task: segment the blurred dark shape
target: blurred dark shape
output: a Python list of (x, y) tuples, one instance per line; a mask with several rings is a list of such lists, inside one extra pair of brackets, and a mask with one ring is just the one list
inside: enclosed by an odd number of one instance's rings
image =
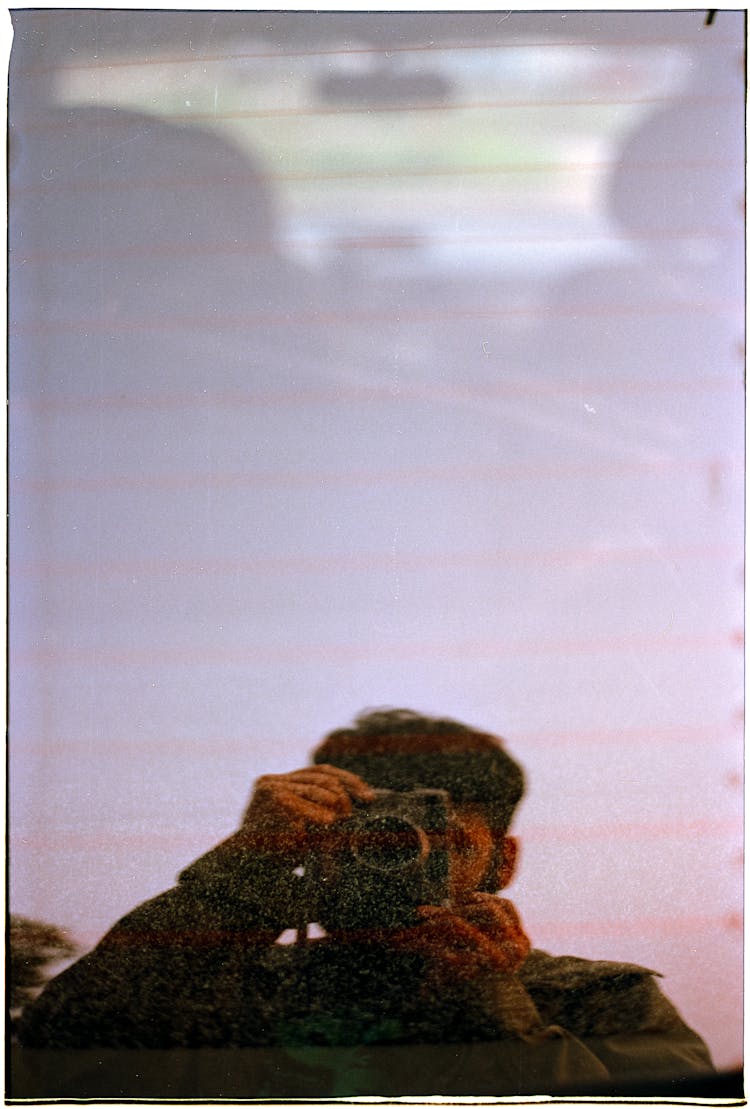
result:
[(115, 314), (127, 294), (129, 313), (138, 305), (153, 310), (154, 301), (174, 309), (228, 305), (270, 307), (297, 294), (300, 274), (278, 249), (278, 214), (268, 179), (259, 163), (224, 137), (192, 125), (107, 106), (46, 110), (43, 115), (17, 121), (11, 112), (10, 241), (12, 274), (28, 258), (40, 283), (33, 301), (51, 307), (48, 297), (61, 296), (68, 305), (88, 295), (91, 302), (78, 308), (90, 313), (96, 307)]
[(743, 151), (742, 119), (710, 99), (703, 101), (685, 98), (653, 114), (627, 138), (608, 186), (608, 208), (618, 224), (629, 232), (654, 236), (653, 248), (659, 247), (661, 235), (667, 232), (680, 233), (720, 230), (735, 225), (741, 210), (741, 198), (736, 191), (736, 169), (742, 165)]
[(621, 234), (623, 260), (574, 270), (548, 288), (540, 337), (542, 364), (568, 371), (620, 372), (634, 375), (710, 372), (728, 363), (739, 339), (744, 245), (742, 232), (744, 141), (743, 115), (719, 103), (686, 97), (648, 117), (625, 141), (606, 188), (606, 203), (615, 225), (613, 232)]
[[(198, 248), (226, 237), (226, 241), (272, 243), (277, 229), (277, 212), (260, 164), (221, 136), (191, 124), (176, 122), (112, 106), (53, 109), (10, 132), (11, 158), (23, 180), (17, 204), (37, 248), (99, 249), (103, 239), (110, 250), (156, 245), (189, 238)], [(87, 194), (97, 200), (95, 209), (82, 198)]]
[(274, 187), (260, 161), (224, 136), (195, 125), (110, 106), (54, 108), (31, 101), (28, 109), (17, 102), (10, 112), (9, 239), (9, 306), (13, 371), (24, 379), (25, 387), (41, 387), (53, 373), (64, 389), (96, 391), (104, 363), (109, 383), (159, 380), (164, 388), (175, 374), (186, 383), (218, 364), (236, 368), (242, 382), (295, 377), (302, 347), (309, 368), (317, 356), (323, 365), (327, 337), (316, 321), (326, 292), (322, 282), (281, 247), (280, 218)]
[(375, 106), (379, 104), (409, 106), (427, 103), (438, 105), (447, 104), (452, 96), (453, 84), (439, 73), (397, 72), (386, 66), (381, 66), (365, 74), (333, 73), (317, 81), (315, 89), (316, 96), (325, 102)]
[(50, 968), (64, 959), (73, 957), (80, 950), (64, 930), (55, 925), (12, 914), (9, 919), (8, 938), (8, 975), (9, 981), (8, 1004), (15, 1022), (23, 1009), (39, 992), (48, 979), (52, 977)]

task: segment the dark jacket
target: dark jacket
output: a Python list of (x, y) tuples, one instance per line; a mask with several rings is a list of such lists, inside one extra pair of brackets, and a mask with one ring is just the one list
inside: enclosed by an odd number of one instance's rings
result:
[[(552, 956), (533, 950), (518, 975), (489, 975), (479, 983), (460, 981), (429, 993), (420, 957), (369, 940), (344, 943), (326, 938), (295, 946), (274, 943), (278, 930), (264, 917), (263, 898), (273, 884), (276, 905), (288, 898), (290, 914), (295, 897), (294, 879), (268, 860), (231, 858), (218, 849), (185, 870), (177, 886), (124, 916), (93, 951), (53, 980), (21, 1019), (22, 1072), (32, 1053), (35, 1078), (48, 1066), (51, 1096), (261, 1097), (382, 1095), (505, 1095), (585, 1089), (636, 1077), (654, 1081), (703, 1074), (712, 1070), (707, 1049), (661, 992), (651, 971), (632, 965)], [(14, 1096), (34, 1096), (35, 1084), (22, 1081)]]

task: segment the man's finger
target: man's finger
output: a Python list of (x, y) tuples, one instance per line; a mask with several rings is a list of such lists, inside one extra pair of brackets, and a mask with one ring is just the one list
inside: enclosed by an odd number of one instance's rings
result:
[(326, 777), (330, 776), (338, 780), (352, 797), (366, 802), (374, 800), (374, 790), (358, 776), (341, 768), (326, 764), (317, 764), (312, 772), (323, 772)]
[[(326, 825), (332, 824), (339, 818), (340, 814), (329, 806), (324, 806), (299, 794), (288, 793), (283, 797), (278, 799), (279, 807), (287, 817), (313, 824)], [(279, 832), (283, 835), (284, 829), (279, 827)]]
[(293, 786), (290, 784), (278, 793), (279, 802), (285, 806), (294, 807), (296, 802), (303, 801), (308, 802), (333, 816), (348, 815), (352, 810), (352, 801), (347, 793), (309, 783), (300, 783)]

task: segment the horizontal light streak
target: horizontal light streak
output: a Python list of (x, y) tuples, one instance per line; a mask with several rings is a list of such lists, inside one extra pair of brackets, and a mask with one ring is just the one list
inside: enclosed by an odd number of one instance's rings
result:
[(97, 492), (106, 491), (139, 492), (150, 490), (232, 489), (294, 487), (317, 487), (322, 490), (333, 487), (357, 485), (380, 485), (428, 482), (498, 482), (532, 480), (566, 480), (572, 478), (613, 478), (638, 474), (655, 474), (705, 470), (713, 474), (720, 467), (732, 467), (735, 461), (733, 456), (706, 458), (633, 459), (618, 461), (575, 462), (551, 461), (544, 463), (497, 465), (414, 466), (389, 469), (318, 471), (308, 467), (285, 471), (273, 470), (254, 472), (194, 472), (151, 474), (127, 474), (93, 477), (76, 476), (62, 477), (10, 477), (10, 489), (32, 494), (54, 494), (64, 492)]
[(444, 322), (448, 320), (486, 320), (530, 317), (537, 320), (586, 316), (592, 318), (647, 316), (651, 318), (682, 313), (709, 315), (719, 315), (743, 311), (742, 300), (705, 298), (675, 301), (644, 302), (574, 303), (552, 308), (543, 305), (509, 307), (489, 305), (480, 307), (430, 308), (401, 307), (393, 305), (377, 309), (342, 310), (332, 311), (325, 307), (299, 311), (290, 303), (289, 310), (254, 312), (227, 315), (216, 312), (208, 316), (163, 314), (137, 317), (118, 316), (78, 318), (10, 319), (10, 336), (100, 332), (119, 333), (150, 331), (221, 331), (230, 332), (272, 327), (350, 325), (386, 322)]
[[(90, 193), (101, 194), (132, 191), (136, 189), (165, 189), (171, 192), (198, 187), (214, 190), (262, 181), (270, 183), (352, 181), (385, 179), (389, 181), (416, 178), (489, 176), (507, 174), (599, 173), (610, 170), (620, 163), (616, 158), (581, 162), (560, 161), (556, 162), (497, 163), (486, 165), (436, 165), (421, 167), (409, 167), (399, 164), (358, 169), (302, 170), (268, 174), (257, 172), (200, 177), (188, 175), (180, 177), (104, 180), (93, 177), (85, 181), (49, 180), (35, 184), (10, 186), (11, 205), (18, 196), (31, 194)], [(736, 169), (739, 178), (743, 168), (741, 161), (729, 158), (721, 159), (660, 160), (655, 162), (629, 163), (628, 172), (668, 173), (725, 168)]]
[(421, 571), (466, 566), (530, 566), (553, 567), (597, 566), (625, 562), (653, 562), (743, 560), (743, 551), (739, 541), (736, 545), (722, 544), (685, 546), (621, 547), (596, 546), (551, 550), (437, 551), (394, 555), (392, 551), (378, 551), (344, 555), (271, 556), (179, 559), (166, 556), (149, 559), (130, 559), (44, 560), (29, 562), (11, 557), (11, 578), (53, 576), (72, 578), (80, 576), (149, 578), (205, 575), (212, 578), (223, 575), (235, 576), (239, 574), (356, 573), (382, 570)]
[(692, 841), (729, 835), (736, 835), (742, 839), (743, 823), (739, 816), (699, 819), (676, 819), (647, 822), (631, 822), (591, 823), (583, 819), (580, 824), (552, 825), (527, 825), (518, 833), (524, 843), (565, 845), (599, 839), (610, 841), (616, 840), (682, 838)]
[[(600, 395), (708, 392), (744, 388), (743, 374), (738, 370), (737, 374), (678, 378), (649, 376), (641, 379), (612, 377), (516, 381), (478, 381), (466, 386), (423, 384), (355, 385), (347, 384), (272, 390), (196, 388), (191, 392), (168, 392), (108, 393), (51, 397), (47, 394), (14, 393), (10, 400), (10, 414), (20, 408), (41, 414), (63, 412), (160, 411), (184, 408), (256, 408), (341, 404), (382, 401), (391, 405), (407, 401), (465, 402), (524, 397), (576, 396), (587, 400)], [(742, 356), (738, 349), (737, 362), (741, 366)]]
[(371, 643), (366, 642), (245, 645), (218, 647), (214, 645), (110, 647), (95, 643), (83, 646), (51, 645), (11, 649), (8, 660), (11, 672), (21, 667), (69, 666), (102, 667), (167, 667), (171, 666), (208, 667), (261, 665), (316, 665), (357, 663), (375, 659), (467, 659), (546, 655), (570, 656), (630, 653), (673, 653), (737, 649), (742, 647), (741, 633), (722, 629), (705, 632), (665, 633), (660, 635), (594, 636), (587, 638), (533, 638), (506, 640), (430, 641)]
[[(628, 107), (644, 106), (734, 103), (741, 107), (740, 97), (729, 94), (696, 96), (673, 94), (641, 97), (602, 96), (594, 94), (584, 97), (518, 100), (500, 99), (470, 102), (420, 102), (412, 104), (349, 104), (333, 106), (320, 105), (215, 111), (178, 112), (153, 117), (155, 122), (215, 124), (219, 122), (318, 117), (325, 118), (358, 115), (449, 113), (484, 111), (540, 110), (577, 108)], [(96, 122), (97, 131), (133, 127), (133, 120), (105, 106)], [(41, 117), (25, 119), (13, 129), (19, 134), (28, 131), (56, 133), (61, 125), (59, 118), (53, 122)], [(64, 124), (66, 131), (93, 128), (90, 116), (76, 118), (76, 108), (69, 107), (70, 117)]]
[[(690, 46), (705, 49), (705, 43), (700, 36), (703, 28), (701, 23), (694, 36), (681, 35), (667, 38), (619, 39), (598, 38), (557, 39), (552, 32), (547, 38), (523, 40), (515, 38), (489, 42), (432, 42), (400, 46), (395, 44), (354, 47), (331, 47), (312, 49), (225, 51), (210, 53), (195, 50), (170, 57), (162, 56), (119, 58), (112, 57), (71, 64), (41, 64), (26, 67), (21, 73), (31, 75), (51, 72), (60, 73), (169, 65), (204, 65), (211, 62), (230, 62), (248, 60), (283, 60), (297, 58), (326, 57), (350, 57), (354, 55), (398, 55), (416, 53), (444, 54), (457, 52), (542, 49), (596, 49), (609, 48), (626, 51), (641, 49)], [(742, 50), (742, 41), (713, 35), (711, 43), (714, 50), (720, 47)], [(55, 12), (34, 12), (35, 16), (54, 16)], [(351, 27), (347, 25), (343, 33), (351, 34)]]
[(558, 951), (561, 942), (581, 942), (587, 938), (631, 936), (647, 941), (658, 936), (681, 936), (698, 933), (713, 937), (722, 932), (735, 934), (738, 942), (742, 942), (743, 935), (742, 912), (729, 910), (723, 913), (707, 914), (676, 914), (669, 916), (648, 916), (637, 913), (612, 919), (594, 919), (568, 920), (557, 918), (553, 921), (543, 921), (522, 915), (524, 925), (534, 944), (553, 945)]
[(428, 249), (469, 246), (478, 247), (512, 246), (521, 247), (557, 244), (613, 244), (691, 240), (729, 240), (740, 242), (739, 217), (737, 229), (709, 225), (694, 228), (602, 233), (496, 235), (489, 233), (467, 235), (421, 234), (340, 237), (332, 233), (320, 238), (286, 237), (239, 241), (187, 243), (166, 242), (126, 248), (71, 249), (25, 251), (22, 244), (11, 247), (11, 263), (24, 265), (66, 263), (111, 260), (129, 260), (220, 255), (246, 257), (252, 255), (312, 250), (317, 252), (346, 251), (416, 251)]
[[(666, 936), (680, 936), (700, 934), (711, 937), (732, 934), (740, 945), (743, 940), (743, 922), (741, 910), (729, 910), (712, 914), (635, 915), (610, 919), (602, 918), (586, 918), (579, 920), (555, 918), (551, 920), (538, 919), (523, 912), (523, 905), (519, 903), (523, 924), (534, 945), (559, 951), (560, 944), (570, 942), (578, 945), (587, 938), (630, 936), (645, 940)], [(79, 955), (94, 947), (103, 936), (104, 932), (76, 931), (73, 938), (81, 948)], [(675, 1104), (672, 1098), (668, 1104)]]
[[(11, 730), (11, 752), (17, 755), (23, 750), (25, 759), (58, 757), (65, 759), (78, 752), (85, 752), (88, 758), (110, 760), (114, 751), (132, 756), (142, 753), (181, 753), (193, 759), (255, 753), (272, 749), (292, 750), (300, 738), (260, 737), (251, 733), (245, 736), (205, 735), (135, 736), (130, 731), (126, 736), (84, 737), (80, 735), (49, 737), (40, 740), (38, 736), (22, 736)], [(725, 743), (732, 738), (741, 747), (743, 734), (742, 720), (727, 721), (697, 725), (690, 723), (672, 725), (668, 727), (604, 728), (593, 730), (566, 730), (553, 727), (543, 732), (514, 731), (508, 743), (514, 754), (522, 759), (528, 748), (553, 746), (558, 749), (570, 750), (580, 747), (637, 746), (646, 742), (652, 747), (663, 744), (671, 745), (677, 743), (687, 745)]]
[[(583, 841), (600, 840), (684, 838), (690, 840), (701, 838), (719, 838), (729, 835), (742, 834), (742, 823), (738, 818), (698, 819), (636, 824), (586, 824), (561, 828), (557, 825), (526, 827), (518, 834), (524, 844), (551, 842), (562, 844)], [(120, 847), (163, 849), (184, 844), (189, 847), (199, 839), (195, 829), (166, 829), (157, 827), (150, 831), (137, 831), (124, 828), (120, 831), (108, 829), (94, 832), (79, 829), (68, 831), (59, 827), (51, 837), (20, 833), (11, 833), (11, 842), (20, 847), (37, 850), (88, 850), (92, 848), (109, 849)]]

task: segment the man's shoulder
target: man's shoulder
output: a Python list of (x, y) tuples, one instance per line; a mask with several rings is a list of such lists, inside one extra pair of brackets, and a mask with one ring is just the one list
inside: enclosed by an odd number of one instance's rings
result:
[(559, 1024), (577, 1036), (606, 1036), (622, 1032), (665, 1031), (673, 1026), (680, 1018), (657, 985), (658, 972), (640, 965), (626, 962), (587, 959), (570, 955), (556, 956), (534, 949), (519, 973), (525, 987), (537, 1006), (546, 1024)]
[(659, 972), (638, 964), (607, 960), (596, 960), (570, 955), (552, 955), (539, 949), (532, 949), (520, 972), (524, 980), (540, 987), (561, 988), (581, 988), (595, 982), (630, 981), (653, 977), (660, 977)]

